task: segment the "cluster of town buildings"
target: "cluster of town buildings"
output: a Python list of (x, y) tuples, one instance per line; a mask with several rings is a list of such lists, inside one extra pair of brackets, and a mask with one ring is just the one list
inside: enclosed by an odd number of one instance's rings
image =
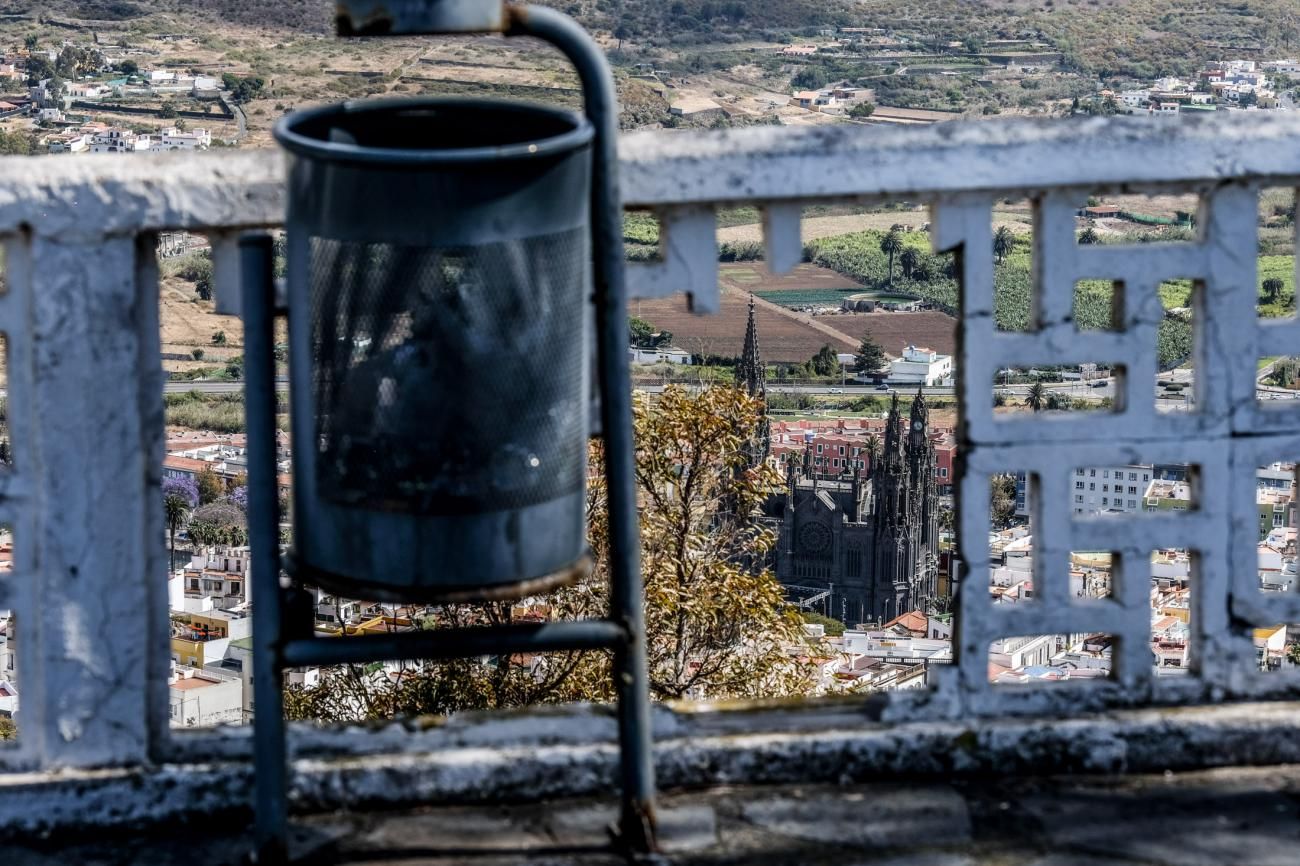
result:
[[(184, 150), (206, 150), (211, 144), (211, 135), (208, 129), (167, 127), (159, 130), (157, 134), (137, 133), (129, 129), (93, 121), (70, 126), (62, 131), (50, 134), (45, 139), (46, 150), (51, 154), (74, 153), (115, 153), (158, 152)], [(54, 112), (50, 122), (62, 122), (62, 113), (57, 110), (44, 110)]]
[(1157, 79), (1148, 85), (1120, 90), (1105, 89), (1099, 94), (1103, 100), (1113, 100), (1120, 111), (1130, 113), (1146, 113), (1154, 115), (1173, 115), (1181, 112), (1214, 111), (1220, 108), (1251, 108), (1267, 110), (1290, 107), (1290, 100), (1276, 88), (1275, 80), (1269, 76), (1300, 74), (1300, 61), (1282, 60), (1260, 63), (1250, 60), (1211, 61), (1191, 79), (1168, 76)]
[(142, 51), (105, 46), (78, 46), (66, 41), (59, 49), (17, 50), (0, 57), (0, 76), (21, 79), (27, 75), (29, 65), (38, 60), (56, 62), (63, 48), (84, 48), (87, 56), (99, 58), (99, 68), (82, 79), (58, 82), (48, 77), (27, 86), (25, 94), (0, 99), (0, 119), (18, 116), (30, 117), (40, 128), (52, 130), (40, 140), (48, 153), (124, 153), (209, 149), (213, 140), (208, 128), (186, 128), (183, 121), (150, 133), (138, 133), (125, 127), (93, 122), (90, 113), (98, 102), (136, 97), (147, 99), (183, 96), (215, 103), (221, 98), (222, 82), (217, 77), (164, 69), (142, 70), (109, 78), (131, 54)]

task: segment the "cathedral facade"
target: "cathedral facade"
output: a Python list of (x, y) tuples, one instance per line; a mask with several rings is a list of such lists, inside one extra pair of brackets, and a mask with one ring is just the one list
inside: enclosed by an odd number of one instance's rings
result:
[[(935, 449), (928, 430), (928, 409), (919, 390), (905, 423), (895, 394), (879, 452), (871, 456), (870, 475), (864, 483), (848, 467), (842, 477), (829, 477), (814, 471), (810, 449), (801, 460), (787, 460), (785, 489), (770, 499), (764, 513), (778, 535), (771, 564), (779, 581), (790, 589), (792, 597), (823, 596), (827, 613), (849, 624), (886, 621), (911, 610), (929, 611), (938, 600), (938, 498), (935, 481)], [(748, 327), (736, 380), (754, 396), (766, 396), (751, 299)], [(770, 448), (767, 418), (763, 417), (749, 450), (753, 460), (767, 459)]]
[(934, 478), (934, 448), (928, 434), (928, 411), (919, 393), (905, 425), (895, 396), (880, 453), (872, 458), (870, 477), (865, 483), (849, 472), (843, 479), (829, 479), (812, 471), (811, 458), (786, 463), (786, 489), (769, 503), (768, 513), (778, 533), (773, 564), (777, 578), (799, 598), (827, 592), (827, 612), (848, 624), (888, 621), (911, 610), (929, 611), (938, 599), (938, 506)]

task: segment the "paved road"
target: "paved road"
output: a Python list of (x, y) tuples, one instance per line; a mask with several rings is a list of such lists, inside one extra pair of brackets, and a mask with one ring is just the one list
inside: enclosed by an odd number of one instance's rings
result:
[(237, 132), (234, 141), (239, 142), (243, 140), (247, 133), (247, 118), (242, 106), (229, 99), (227, 95), (223, 93), (220, 97), (221, 100), (233, 114), (237, 123)]
[[(193, 391), (208, 394), (233, 393), (242, 393), (244, 386), (244, 381), (169, 381), (164, 384), (164, 393), (185, 393)], [(277, 383), (278, 390), (288, 390), (288, 380), (280, 379)]]

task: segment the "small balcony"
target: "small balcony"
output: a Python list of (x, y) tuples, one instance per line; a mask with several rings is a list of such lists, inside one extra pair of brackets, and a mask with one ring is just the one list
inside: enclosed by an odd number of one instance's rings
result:
[[(1300, 620), (1300, 594), (1260, 590), (1255, 467), (1300, 459), (1300, 401), (1261, 402), (1255, 390), (1259, 359), (1300, 353), (1300, 320), (1257, 318), (1257, 206), (1261, 188), (1300, 186), (1300, 119), (1243, 114), (1222, 120), (1105, 119), (944, 125), (920, 129), (774, 128), (627, 137), (620, 148), (624, 206), (653, 214), (661, 227), (659, 260), (627, 265), (634, 299), (686, 294), (700, 316), (720, 309), (716, 212), (741, 205), (762, 209), (766, 267), (784, 273), (802, 261), (801, 208), (822, 203), (926, 203), (934, 251), (958, 254), (956, 395), (959, 417), (954, 486), (960, 577), (954, 599), (953, 663), (930, 668), (928, 687), (791, 704), (658, 705), (654, 717), (657, 775), (667, 795), (661, 814), (667, 856), (684, 862), (1046, 863), (1296, 863), (1294, 771), (1279, 766), (1300, 761), (1300, 681), (1294, 668), (1261, 672), (1253, 631)], [(0, 476), (0, 522), (14, 529), (13, 569), (0, 575), (0, 609), (12, 609), (21, 628), (19, 739), (0, 750), (0, 828), (25, 856), (94, 862), (112, 837), (149, 862), (230, 858), (250, 809), (251, 741), (248, 729), (170, 730), (165, 535), (160, 497), (164, 443), (158, 312), (158, 235), (182, 230), (211, 239), (219, 308), (238, 314), (236, 239), (242, 231), (278, 227), (285, 204), (283, 160), (274, 152), (0, 160), (0, 232), (7, 255), (0, 324), (6, 340), (12, 466)], [(397, 849), (473, 862), (607, 862), (605, 828), (617, 778), (616, 722), (605, 707), (576, 705), (369, 727), (292, 728), (299, 851), (345, 862), (392, 859)], [(1070, 513), (1073, 469), (1138, 462), (1195, 464), (1197, 507), (1112, 518)], [(1077, 202), (1105, 193), (1193, 194), (1200, 200), (1194, 239), (1173, 243), (1082, 246), (1073, 238)], [(1033, 480), (1037, 546), (1032, 603), (995, 606), (988, 592), (991, 478), (1012, 468)], [(1007, 368), (1096, 363), (1125, 371), (1106, 412), (995, 414), (990, 387)], [(1109, 635), (1113, 675), (1047, 683), (990, 683), (990, 645), (1012, 636)], [(995, 327), (993, 212), (1001, 200), (1033, 201), (1033, 305), (1026, 331)], [(1172, 548), (1195, 551), (1185, 675), (1158, 676), (1152, 662), (1150, 554)], [(1170, 279), (1192, 280), (1194, 395), (1187, 411), (1159, 412), (1152, 397), (1161, 311), (1155, 288)], [(1070, 551), (1109, 551), (1122, 565), (1108, 598), (1076, 600), (1069, 586)], [(1080, 330), (1073, 318), (1073, 286), (1082, 279), (1119, 282), (1114, 330)], [(197, 813), (233, 817), (182, 837), (167, 829)]]

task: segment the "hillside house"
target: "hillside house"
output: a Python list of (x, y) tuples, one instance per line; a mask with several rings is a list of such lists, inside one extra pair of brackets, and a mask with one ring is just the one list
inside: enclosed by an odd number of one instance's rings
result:
[(927, 387), (950, 384), (952, 380), (953, 370), (953, 360), (951, 356), (941, 354), (930, 348), (911, 345), (907, 345), (899, 358), (891, 361), (888, 382), (892, 385), (901, 389), (910, 386), (923, 386)]

